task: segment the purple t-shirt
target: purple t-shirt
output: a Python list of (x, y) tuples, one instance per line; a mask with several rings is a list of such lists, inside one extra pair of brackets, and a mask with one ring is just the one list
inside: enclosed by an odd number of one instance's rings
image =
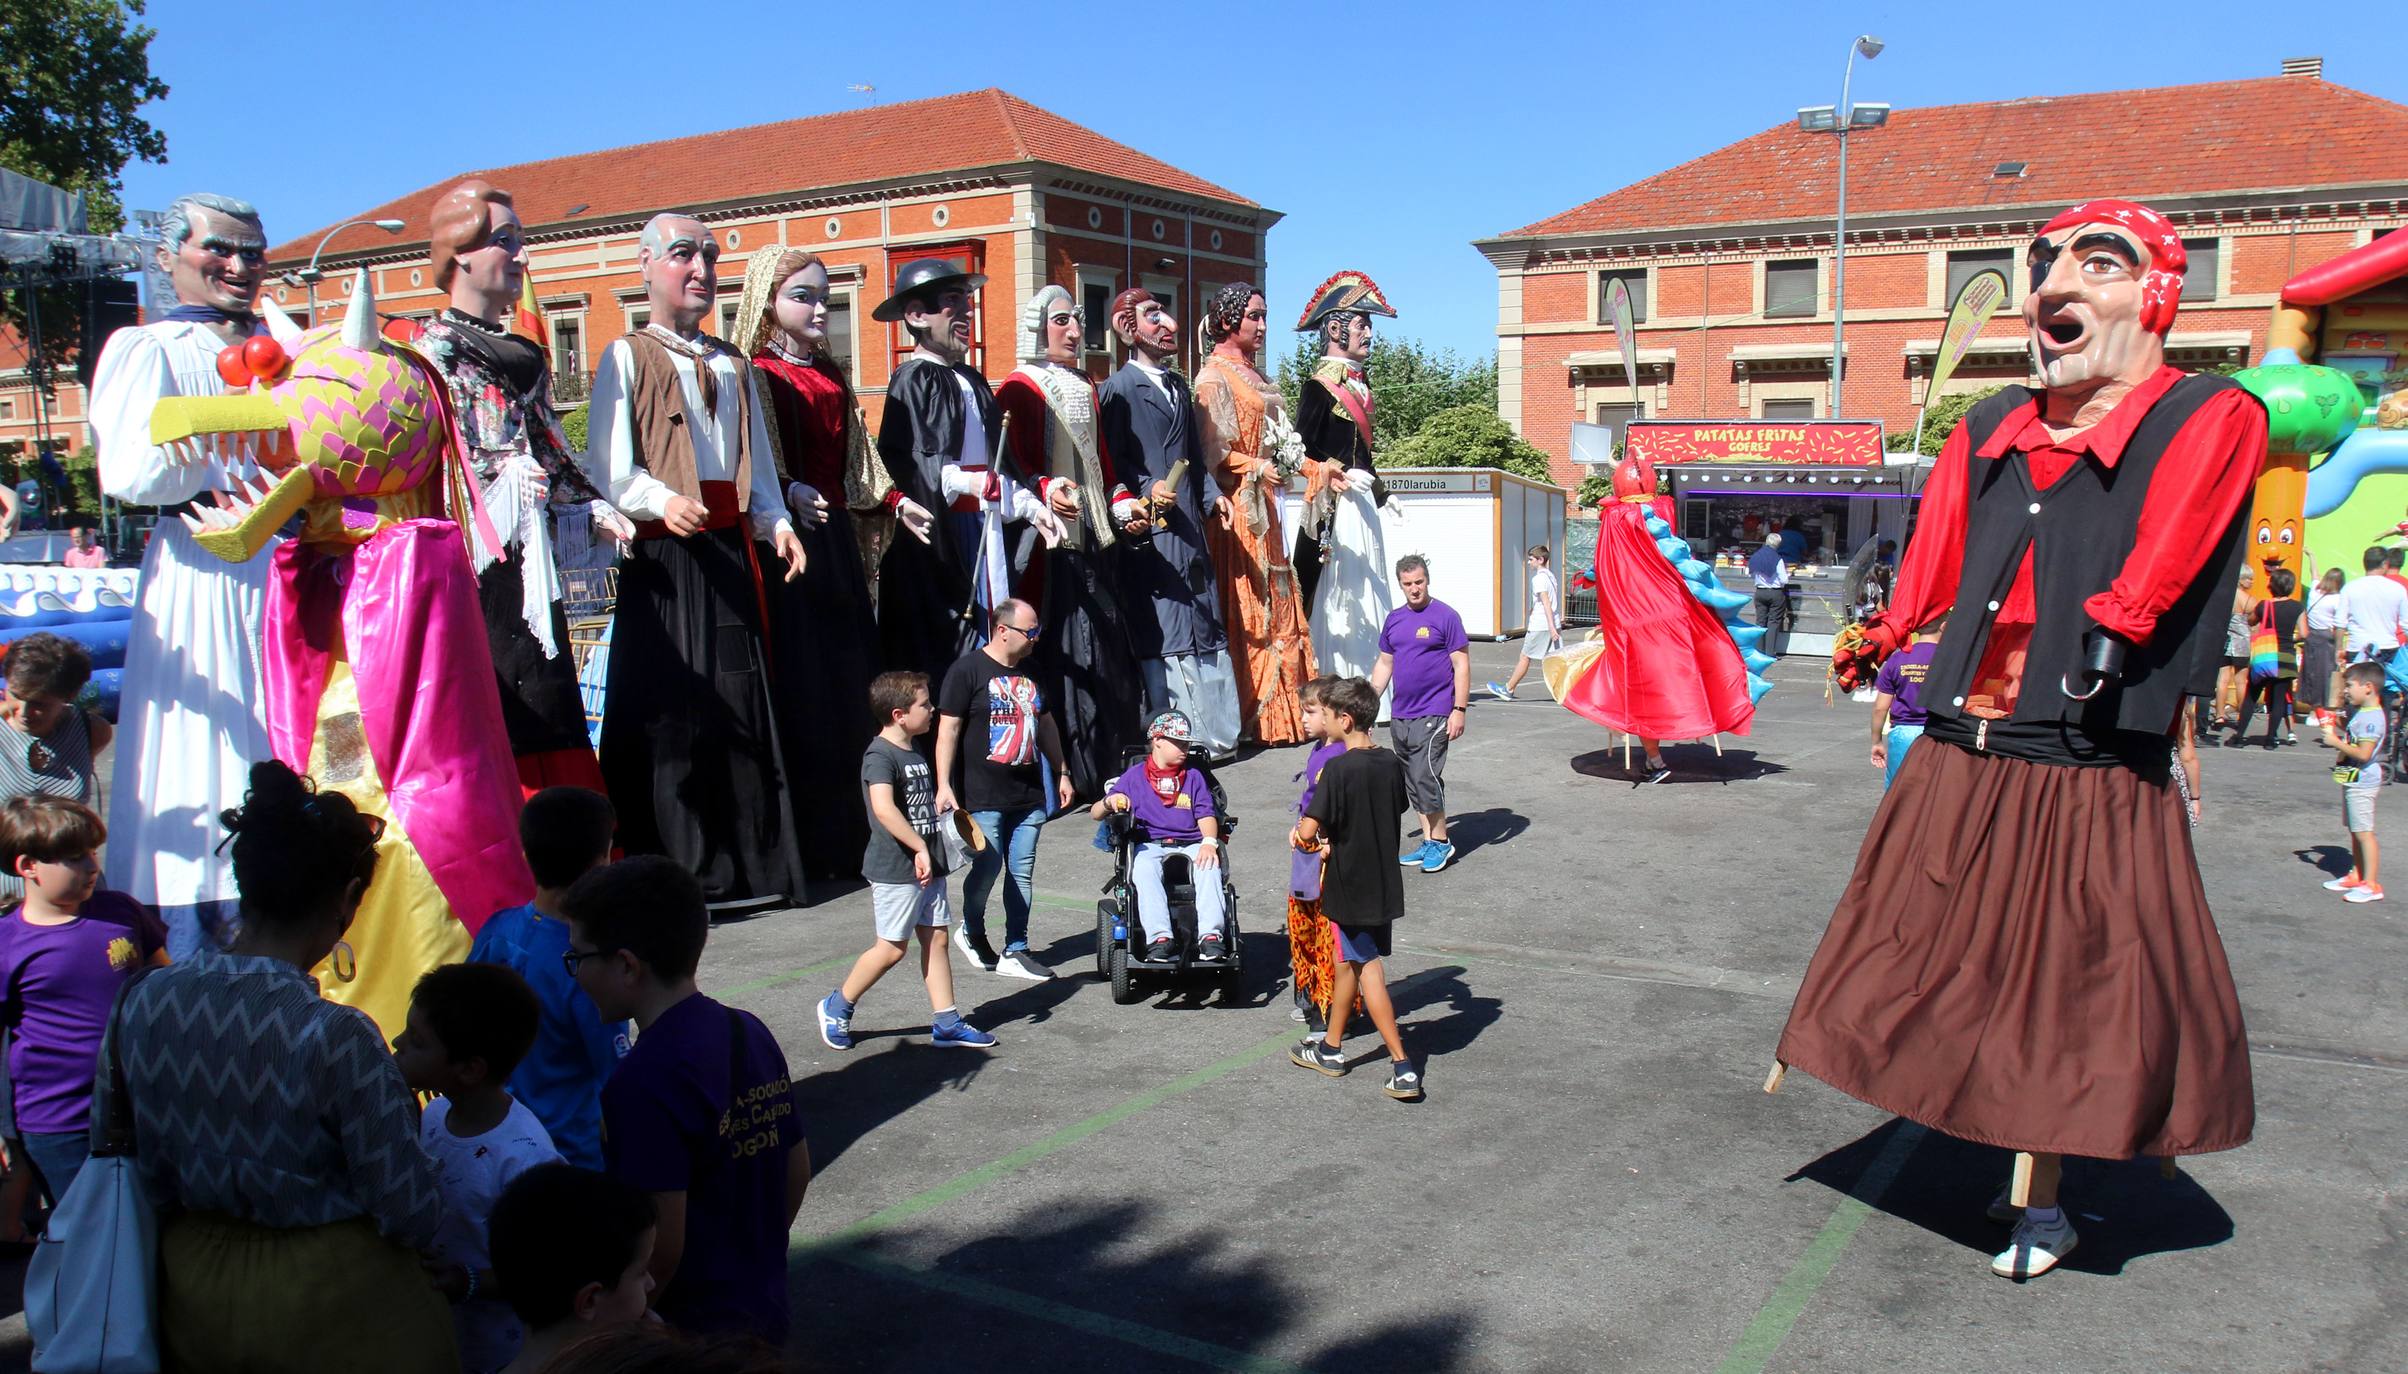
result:
[(1891, 695), (1890, 722), (1892, 726), (1926, 725), (1928, 713), (1919, 703), (1920, 690), (1935, 658), (1938, 645), (1936, 640), (1924, 640), (1892, 655), (1879, 670), (1875, 683), (1876, 692)]
[(1323, 770), (1329, 761), (1346, 752), (1347, 746), (1343, 739), (1325, 743), (1317, 747), (1309, 754), (1301, 775), (1304, 785), (1297, 804), (1297, 814), (1301, 817), (1309, 808)]
[(85, 903), (78, 918), (58, 927), (25, 922), (19, 906), (0, 921), (0, 1021), (12, 1035), (7, 1067), (13, 1090), (16, 1130), (22, 1134), (58, 1134), (88, 1129), (95, 1068), (102, 1035), (118, 988), (165, 944), (165, 929), (149, 909), (121, 892), (99, 891)]
[(1454, 706), (1451, 653), (1468, 649), (1468, 639), (1458, 612), (1434, 598), (1418, 609), (1401, 604), (1387, 616), (1378, 647), (1392, 658), (1392, 719), (1401, 720), (1448, 715)]
[(1202, 838), (1198, 818), (1216, 816), (1210, 789), (1201, 771), (1189, 766), (1167, 790), (1158, 790), (1148, 777), (1145, 763), (1141, 762), (1131, 767), (1106, 787), (1106, 795), (1119, 794), (1131, 798), (1131, 815), (1143, 835), (1154, 842), (1173, 845), (1195, 844)]
[[(747, 1332), (781, 1345), (788, 1334), (786, 1183), (788, 1153), (804, 1139), (785, 1058), (775, 1038), (757, 1018), (697, 993), (676, 1004), (642, 1032), (602, 1089), (603, 1143), (608, 1172), (643, 1191), (686, 1193), (686, 1230), (681, 1261), (668, 1287), (653, 1304), (666, 1321), (691, 1332)], [(740, 1029), (744, 1039), (731, 1056), (732, 1037)]]

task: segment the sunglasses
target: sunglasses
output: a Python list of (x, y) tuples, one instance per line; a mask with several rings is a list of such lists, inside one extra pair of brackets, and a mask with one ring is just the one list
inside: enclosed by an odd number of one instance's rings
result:
[(1039, 640), (1041, 635), (1041, 628), (1037, 627), (1024, 628), (1016, 625), (1006, 624), (999, 628), (1012, 630), (1032, 642)]
[[(373, 850), (383, 837), (387, 827), (384, 818), (371, 814), (354, 810), (351, 816), (364, 823), (367, 830), (367, 839), (360, 852), (365, 853)], [(322, 822), (338, 818), (332, 810), (324, 805), (320, 797), (312, 795), (300, 808), (302, 814), (314, 821)], [(229, 831), (215, 846), (213, 853), (222, 854), (236, 836), (235, 832)]]

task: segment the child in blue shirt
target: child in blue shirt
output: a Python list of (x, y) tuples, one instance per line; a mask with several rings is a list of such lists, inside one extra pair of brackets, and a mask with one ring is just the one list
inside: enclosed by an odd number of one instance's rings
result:
[(541, 1011), (536, 1040), (508, 1079), (508, 1092), (539, 1118), (564, 1160), (585, 1169), (603, 1168), (600, 1091), (631, 1043), (625, 1020), (606, 1021), (563, 964), (569, 945), (567, 923), (560, 913), (559, 898), (577, 878), (608, 861), (615, 824), (614, 810), (602, 794), (576, 787), (551, 787), (538, 792), (523, 808), (519, 823), (521, 842), (538, 887), (534, 902), (496, 912), (475, 937), (468, 959), (511, 967), (534, 989)]
[(1147, 942), (1143, 957), (1150, 962), (1168, 962), (1177, 954), (1162, 869), (1172, 855), (1186, 856), (1193, 870), (1198, 941), (1195, 956), (1200, 961), (1219, 961), (1225, 957), (1226, 898), (1220, 876), (1220, 825), (1207, 781), (1201, 771), (1188, 765), (1188, 748), (1194, 739), (1191, 723), (1183, 713), (1172, 709), (1158, 714), (1148, 726), (1149, 756), (1113, 781), (1090, 812), (1099, 821), (1112, 812), (1129, 812), (1139, 837), (1131, 862), (1131, 882), (1136, 891), (1141, 926)]

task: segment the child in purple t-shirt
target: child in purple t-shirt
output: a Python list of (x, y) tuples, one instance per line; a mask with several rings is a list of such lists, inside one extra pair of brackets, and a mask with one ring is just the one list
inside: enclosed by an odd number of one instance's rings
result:
[(1876, 678), (1870, 755), (1872, 766), (1884, 769), (1885, 791), (1896, 776), (1911, 745), (1924, 733), (1928, 713), (1920, 706), (1919, 691), (1936, 656), (1938, 638), (1943, 621), (1913, 632), (1908, 646), (1885, 661)]
[(606, 1171), (654, 1196), (659, 1219), (652, 1259), (656, 1310), (671, 1324), (696, 1333), (746, 1332), (782, 1346), (790, 1325), (786, 1265), (788, 1234), (810, 1181), (811, 1167), (784, 1054), (771, 1032), (754, 1016), (700, 994), (695, 975), (709, 932), (703, 889), (692, 874), (664, 856), (642, 856), (599, 868), (580, 878), (561, 899), (571, 938), (564, 960), (603, 1017), (634, 1019), (639, 1035), (602, 1090), (602, 1124)]
[(123, 893), (96, 890), (100, 874), (96, 855), (107, 834), (99, 815), (79, 803), (58, 797), (29, 795), (0, 804), (0, 864), (24, 882), (24, 902), (0, 922), (0, 1020), (11, 1037), (6, 1063), (15, 1111), (10, 1156), (31, 1161), (54, 1206), (64, 1196), (88, 1156), (90, 1100), (101, 1037), (120, 986), (143, 965), (164, 962), (165, 929), (149, 910)]
[(1220, 826), (1208, 783), (1202, 772), (1187, 763), (1194, 730), (1184, 713), (1172, 709), (1158, 714), (1148, 726), (1149, 756), (1109, 784), (1090, 812), (1098, 821), (1115, 812), (1129, 813), (1138, 838), (1129, 866), (1146, 943), (1145, 960), (1166, 963), (1177, 953), (1164, 878), (1164, 864), (1173, 856), (1185, 857), (1191, 865), (1196, 906), (1197, 961), (1217, 962), (1225, 958), (1226, 896), (1220, 877)]

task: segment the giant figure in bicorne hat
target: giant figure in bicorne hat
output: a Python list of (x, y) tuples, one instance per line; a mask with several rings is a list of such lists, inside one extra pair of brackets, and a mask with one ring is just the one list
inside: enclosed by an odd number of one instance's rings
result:
[(1384, 528), (1385, 490), (1373, 461), (1374, 401), (1363, 369), (1371, 353), (1374, 316), (1397, 316), (1371, 278), (1349, 270), (1332, 276), (1317, 289), (1294, 328), (1317, 337), (1324, 354), (1300, 389), (1295, 425), (1306, 446), (1307, 493), (1293, 561), (1309, 618), (1310, 633), (1324, 674), (1368, 677), (1379, 656), (1378, 637), (1395, 600)]
[[(946, 259), (919, 259), (898, 270), (891, 295), (871, 313), (877, 321), (903, 324), (916, 348), (890, 376), (877, 445), (896, 492), (938, 514), (932, 540), (896, 539), (886, 551), (880, 571), (879, 619), (886, 666), (926, 673), (935, 681), (962, 654), (984, 641), (995, 602), (1016, 594), (1039, 536), (1050, 548), (1063, 538), (1061, 518), (1046, 500), (1047, 480), (1024, 470), (1001, 441), (1002, 413), (984, 376), (968, 363), (977, 288), (987, 280)], [(1075, 511), (1075, 490), (1059, 493)]]
[(1918, 536), (1908, 550), (1891, 605), (1834, 656), (1842, 686), (1853, 686), (1908, 633), (1947, 619), (1921, 692), (1930, 726), (1883, 799), (1780, 1041), (1776, 1057), (1876, 1106), (1947, 1134), (2019, 1152), (2014, 1179), (1989, 1212), (2016, 1227), (1991, 1267), (2014, 1279), (2046, 1273), (2077, 1241), (2057, 1192), (2062, 1155), (2175, 1157), (2238, 1147), (2253, 1131), (2252, 1085), (2241, 1010), (2196, 865), (2186, 811), (2169, 772), (2177, 721), (2207, 642), (2222, 638), (2253, 483), (2267, 446), (2263, 405), (2229, 379), (2166, 366), (2163, 341), (2178, 309), (2187, 254), (2166, 218), (2132, 202), (2098, 199), (2055, 216), (2025, 249), (2025, 322), (2038, 391), (2015, 385), (1974, 407), (1952, 433), (1925, 487)]

